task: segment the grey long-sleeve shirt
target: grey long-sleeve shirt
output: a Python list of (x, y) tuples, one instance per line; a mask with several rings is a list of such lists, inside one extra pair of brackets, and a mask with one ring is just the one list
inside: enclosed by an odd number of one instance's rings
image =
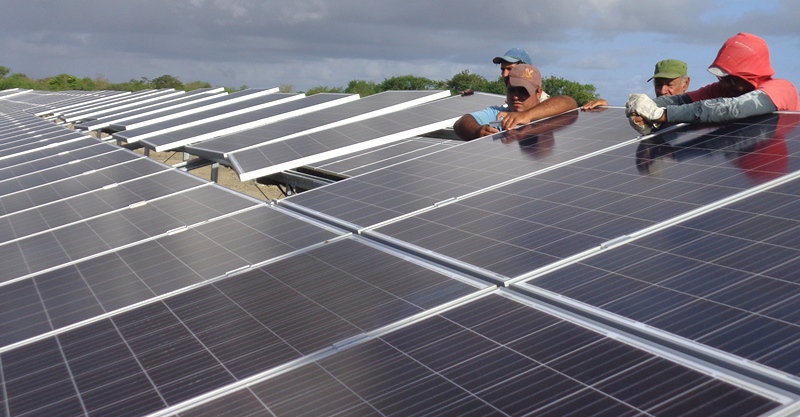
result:
[(674, 96), (662, 96), (654, 99), (658, 106), (666, 108), (667, 123), (690, 123), (695, 122), (718, 123), (775, 112), (777, 108), (767, 94), (760, 90), (755, 90), (737, 97), (708, 99), (694, 102), (685, 94)]

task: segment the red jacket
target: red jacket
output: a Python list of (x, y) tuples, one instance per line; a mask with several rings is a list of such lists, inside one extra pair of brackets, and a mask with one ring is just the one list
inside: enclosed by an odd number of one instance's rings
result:
[[(796, 87), (788, 80), (773, 78), (774, 72), (770, 62), (769, 50), (765, 41), (759, 37), (748, 33), (740, 33), (726, 41), (719, 51), (717, 56), (712, 65), (720, 68), (729, 74), (746, 80), (758, 90), (765, 92), (779, 110), (800, 110), (800, 104)], [(725, 90), (720, 81), (703, 87), (697, 90), (687, 93), (693, 101), (732, 96)]]

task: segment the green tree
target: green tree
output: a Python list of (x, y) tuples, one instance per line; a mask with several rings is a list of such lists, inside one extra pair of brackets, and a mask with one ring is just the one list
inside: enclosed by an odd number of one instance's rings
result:
[(237, 89), (238, 88), (224, 87), (223, 86), (224, 91), (229, 94), (234, 93), (238, 91), (241, 91), (249, 89), (250, 88), (246, 85), (242, 85), (242, 86)]
[(592, 100), (599, 98), (596, 92), (595, 86), (591, 84), (583, 84), (573, 81), (567, 80), (563, 78), (554, 76), (549, 76), (542, 79), (542, 89), (552, 96), (562, 95), (566, 95), (574, 98), (579, 106), (580, 106)]
[(69, 74), (60, 74), (47, 80), (48, 89), (52, 91), (77, 90), (78, 79), (74, 76)]
[(109, 90), (111, 87), (111, 82), (105, 76), (101, 75), (97, 75), (94, 80), (93, 85), (94, 83), (94, 89), (97, 90)]
[(13, 73), (10, 75), (1, 79), (0, 80), (0, 89), (7, 89), (14, 88), (29, 89), (48, 90), (47, 85), (31, 79), (24, 74), (20, 73)]
[(352, 80), (344, 90), (345, 93), (352, 94), (359, 94), (362, 98), (370, 95), (378, 93), (382, 91), (378, 85), (374, 81), (356, 80)]
[(470, 73), (469, 70), (465, 70), (455, 75), (451, 79), (446, 82), (446, 86), (451, 90), (452, 94), (459, 94), (463, 91), (470, 89), (483, 92), (499, 94), (505, 94), (505, 84), (500, 76), (497, 81), (490, 81), (483, 77), (477, 74)]
[(3, 66), (0, 66), (0, 79), (4, 78), (10, 73), (11, 69), (7, 67)]
[(318, 87), (313, 87), (306, 92), (306, 95), (309, 96), (320, 93), (342, 93), (344, 88), (338, 87), (316, 86)]
[(210, 88), (212, 87), (210, 83), (201, 81), (193, 81), (185, 84), (183, 89), (186, 91), (192, 91), (197, 89), (206, 88)]
[(279, 92), (284, 93), (290, 93), (294, 92), (294, 86), (290, 84), (281, 84), (279, 87)]
[(446, 83), (439, 81), (435, 81), (427, 78), (409, 75), (386, 78), (380, 85), (381, 91), (396, 90), (429, 90), (442, 89), (446, 88)]
[(130, 81), (123, 83), (112, 84), (111, 87), (112, 90), (123, 91), (129, 91), (133, 92), (148, 89), (154, 88), (151, 81), (147, 77), (142, 77), (138, 80), (132, 79)]
[(165, 89), (170, 88), (178, 90), (182, 90), (184, 87), (183, 83), (176, 77), (169, 75), (165, 74), (152, 80), (153, 87), (157, 89)]

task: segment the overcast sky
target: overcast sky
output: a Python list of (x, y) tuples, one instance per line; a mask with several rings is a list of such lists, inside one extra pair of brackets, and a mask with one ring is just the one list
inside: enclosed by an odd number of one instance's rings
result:
[(482, 1), (456, 0), (136, 0), (120, 1), (98, 0), (11, 0), (0, 3), (0, 64), (35, 79), (66, 73), (81, 77), (107, 77), (112, 83), (171, 74), (184, 82), (206, 81), (215, 86), (262, 88), (292, 85), (297, 92), (317, 86), (344, 87), (354, 79), (380, 82), (389, 77), (410, 74), (444, 81), (465, 69), (493, 80), (500, 71), (490, 60), (515, 45), (527, 49), (544, 76), (553, 75), (596, 86), (599, 94), (614, 104), (623, 104), (631, 92), (653, 93), (649, 83), (655, 61), (671, 57), (687, 61), (694, 89), (715, 80), (706, 70), (724, 41), (739, 32), (750, 32), (765, 38), (770, 47), (776, 75), (800, 85), (800, 2), (793, 0), (638, 0)]

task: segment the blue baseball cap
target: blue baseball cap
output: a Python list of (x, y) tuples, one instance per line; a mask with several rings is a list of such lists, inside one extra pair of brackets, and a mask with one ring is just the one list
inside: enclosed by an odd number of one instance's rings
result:
[(506, 52), (503, 56), (496, 57), (493, 59), (493, 63), (498, 64), (502, 62), (515, 63), (519, 63), (532, 64), (530, 57), (524, 49), (520, 48), (512, 48)]

